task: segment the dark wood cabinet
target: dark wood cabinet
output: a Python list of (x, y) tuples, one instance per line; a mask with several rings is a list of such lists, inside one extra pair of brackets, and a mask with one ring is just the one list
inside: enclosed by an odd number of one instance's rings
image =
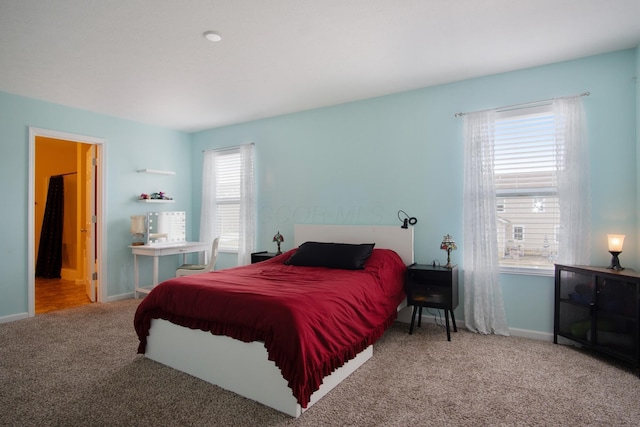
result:
[(639, 343), (640, 339), (640, 274), (631, 270), (616, 271), (611, 269), (587, 266), (570, 266), (556, 264), (555, 272), (554, 343), (558, 344), (558, 336), (623, 361), (636, 368), (640, 367)]
[(262, 251), (260, 252), (256, 252), (251, 254), (251, 262), (252, 264), (270, 259), (276, 256), (278, 254), (266, 251)]
[(412, 334), (416, 315), (418, 315), (418, 326), (421, 326), (422, 308), (424, 307), (440, 309), (444, 310), (446, 324), (447, 340), (451, 340), (450, 334), (449, 315), (455, 332), (457, 328), (453, 311), (458, 305), (458, 270), (456, 265), (451, 268), (438, 266), (421, 264), (413, 264), (407, 267), (405, 286), (407, 297), (407, 304), (413, 306), (412, 318), (409, 333)]

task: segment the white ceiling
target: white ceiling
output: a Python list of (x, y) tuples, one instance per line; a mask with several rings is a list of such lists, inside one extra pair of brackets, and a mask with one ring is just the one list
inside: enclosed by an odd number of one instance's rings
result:
[[(185, 0), (0, 0), (0, 90), (87, 110), (179, 130), (193, 131), (352, 101), (454, 81), (635, 47), (640, 43), (640, 0)], [(218, 43), (210, 43), (201, 34), (212, 29), (224, 38)]]

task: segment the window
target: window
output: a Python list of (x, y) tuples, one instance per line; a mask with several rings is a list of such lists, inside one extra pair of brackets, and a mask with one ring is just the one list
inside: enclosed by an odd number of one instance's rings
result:
[(216, 150), (205, 150), (203, 158), (203, 172), (202, 205), (200, 224), (200, 240), (204, 242), (211, 242), (215, 238), (219, 238), (219, 251), (238, 252), (238, 265), (244, 265), (250, 263), (250, 255), (255, 249), (255, 228), (256, 228), (254, 151), (254, 143)]
[(523, 241), (524, 239), (524, 227), (522, 226), (514, 226), (513, 229), (513, 239), (517, 241)]
[(522, 110), (500, 113), (495, 121), (495, 141), (494, 164), (499, 261), (501, 267), (524, 267), (553, 268), (553, 263), (557, 255), (558, 245), (555, 238), (549, 239), (549, 236), (556, 236), (560, 218), (558, 197), (556, 156), (558, 155), (556, 143), (554, 115), (550, 107), (539, 107), (533, 111), (529, 109), (523, 115)]
[(533, 202), (532, 211), (533, 212), (544, 212), (544, 198), (534, 198)]
[(232, 152), (221, 154), (216, 156), (214, 165), (215, 181), (215, 213), (216, 223), (215, 228), (218, 232), (220, 236), (219, 249), (237, 251), (238, 247), (240, 200), (240, 181), (241, 177), (240, 162), (240, 152), (230, 151)]

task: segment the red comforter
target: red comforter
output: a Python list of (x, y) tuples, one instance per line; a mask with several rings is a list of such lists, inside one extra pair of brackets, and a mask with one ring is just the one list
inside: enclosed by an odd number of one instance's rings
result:
[(271, 360), (278, 366), (301, 406), (305, 409), (312, 393), (320, 387), (322, 379), (376, 341), (396, 318), (398, 305), (404, 299), (403, 280), (406, 267), (398, 255), (389, 249), (374, 249), (363, 270), (354, 271), (314, 267), (287, 266), (283, 263), (296, 251), (293, 249), (281, 255), (260, 263), (202, 274), (170, 279), (158, 285), (140, 304), (134, 317), (134, 326), (140, 340), (138, 352), (144, 353), (152, 318), (161, 318), (185, 327), (207, 331), (247, 342), (263, 341)]

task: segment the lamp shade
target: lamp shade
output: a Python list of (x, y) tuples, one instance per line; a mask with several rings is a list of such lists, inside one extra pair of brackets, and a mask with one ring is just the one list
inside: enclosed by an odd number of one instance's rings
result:
[(609, 234), (608, 236), (607, 234), (608, 240), (608, 247), (610, 252), (622, 252), (623, 245), (625, 237), (625, 235), (617, 235)]
[(274, 234), (273, 241), (274, 242), (280, 243), (284, 241), (284, 237), (279, 231), (278, 231), (275, 236)]
[(444, 236), (440, 249), (441, 248), (442, 250), (446, 250), (448, 251), (457, 249), (455, 242), (452, 237), (448, 234)]
[(136, 216), (131, 216), (131, 224), (130, 233), (134, 235), (137, 235), (144, 234), (146, 231), (145, 223), (146, 217), (145, 215), (134, 215)]

